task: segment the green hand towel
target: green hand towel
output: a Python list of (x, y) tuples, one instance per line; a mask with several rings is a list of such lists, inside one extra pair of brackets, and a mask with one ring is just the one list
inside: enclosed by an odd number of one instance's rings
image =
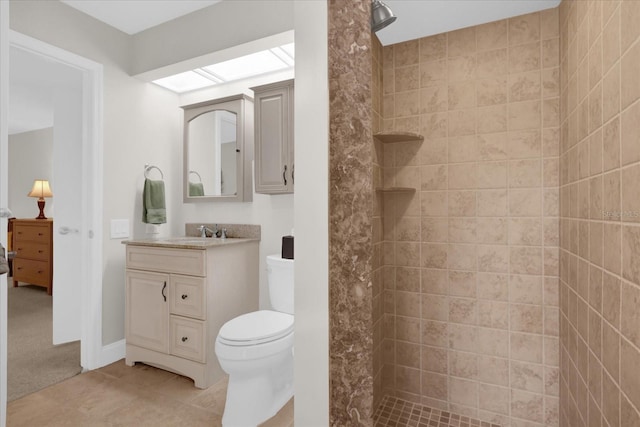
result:
[(151, 224), (161, 224), (166, 223), (166, 214), (165, 199), (164, 182), (161, 180), (153, 180), (145, 179), (143, 194), (143, 222)]
[(193, 197), (196, 196), (204, 196), (204, 192), (203, 185), (202, 183), (195, 183), (189, 182), (189, 196)]

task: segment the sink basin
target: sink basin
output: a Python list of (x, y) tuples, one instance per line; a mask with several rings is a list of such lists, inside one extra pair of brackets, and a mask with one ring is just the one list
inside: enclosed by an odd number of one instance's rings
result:
[(171, 237), (155, 239), (149, 239), (126, 241), (122, 242), (129, 245), (164, 247), (200, 249), (206, 249), (214, 247), (230, 245), (260, 240), (258, 239), (237, 237), (233, 238), (227, 237), (226, 239), (209, 237), (205, 238), (194, 236), (180, 236), (178, 237)]
[(192, 236), (183, 236), (181, 237), (175, 237), (160, 239), (159, 242), (167, 244), (193, 245), (202, 246), (218, 245), (227, 242), (231, 240), (238, 240), (233, 238), (227, 237), (226, 239), (207, 237), (207, 238)]
[(162, 239), (164, 241), (172, 243), (181, 243), (186, 244), (195, 243), (200, 244), (214, 241), (214, 239), (212, 238), (207, 238), (191, 236), (185, 236), (181, 237), (178, 237)]

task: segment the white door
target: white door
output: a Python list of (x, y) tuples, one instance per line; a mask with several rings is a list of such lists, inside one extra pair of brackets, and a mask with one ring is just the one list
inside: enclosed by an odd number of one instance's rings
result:
[[(7, 112), (8, 108), (9, 62), (9, 2), (0, 1), (0, 207), (5, 207), (8, 200), (8, 116)], [(0, 427), (5, 427), (6, 423), (7, 381), (7, 302), (6, 275), (1, 275), (0, 280)], [(0, 233), (2, 243), (6, 243), (6, 233)], [(6, 227), (6, 220), (0, 220), (0, 227)]]
[[(58, 250), (68, 250), (73, 268), (67, 262), (57, 266), (54, 253), (54, 292), (57, 286), (61, 293), (71, 295), (78, 300), (72, 303), (79, 311), (68, 316), (61, 312), (58, 318), (54, 315), (54, 325), (61, 329), (60, 336), (53, 338), (61, 342), (80, 338), (78, 331), (82, 328), (81, 365), (88, 369), (94, 369), (118, 359), (107, 358), (107, 362), (101, 359), (101, 334), (102, 234), (100, 228), (102, 220), (102, 169), (101, 165), (102, 141), (102, 108), (103, 76), (102, 65), (14, 32), (9, 35), (9, 2), (0, 0), (0, 207), (6, 206), (8, 191), (8, 161), (7, 124), (9, 69), (9, 37), (15, 46), (20, 46), (32, 52), (37, 52), (69, 65), (71, 69), (82, 70), (80, 98), (72, 95), (73, 103), (60, 101), (60, 105), (68, 105), (67, 113), (60, 112), (60, 120), (66, 120), (80, 112), (78, 126), (70, 131), (71, 140), (62, 144), (72, 144), (76, 152), (54, 159), (54, 179), (60, 179), (61, 193), (54, 189), (54, 195), (59, 203), (54, 209), (62, 217), (58, 219), (54, 211), (54, 243)], [(6, 427), (7, 307), (6, 277), (0, 275), (0, 427)], [(76, 177), (74, 184), (77, 199), (68, 206), (74, 206), (74, 215), (81, 215), (83, 226), (77, 223), (77, 216), (70, 219), (65, 204), (72, 190), (66, 192), (62, 187), (71, 177)], [(75, 280), (67, 287), (60, 275), (65, 273), (75, 275)], [(59, 234), (60, 227), (68, 227), (69, 233), (63, 235)], [(6, 228), (6, 220), (0, 220), (0, 227)], [(0, 233), (0, 241), (6, 240), (6, 234)], [(86, 231), (81, 234), (75, 233), (76, 229)], [(67, 169), (73, 169), (67, 174), (62, 173)], [(63, 329), (68, 329), (73, 332), (68, 334)], [(68, 235), (71, 239), (61, 240)]]
[(64, 83), (59, 83), (53, 92), (54, 100), (54, 135), (52, 191), (55, 202), (53, 216), (53, 239), (54, 249), (53, 272), (53, 345), (81, 339), (82, 325), (81, 305), (83, 272), (86, 267), (80, 260), (87, 259), (83, 256), (81, 231), (83, 216), (83, 151), (82, 108), (83, 104), (82, 89), (82, 72), (66, 66)]

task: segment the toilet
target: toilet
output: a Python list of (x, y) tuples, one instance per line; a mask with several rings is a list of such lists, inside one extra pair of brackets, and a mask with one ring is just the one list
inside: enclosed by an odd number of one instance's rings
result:
[(268, 285), (270, 300), (273, 310), (261, 310), (241, 315), (225, 323), (221, 328), (216, 339), (215, 352), (221, 367), (229, 376), (225, 408), (222, 420), (223, 427), (254, 427), (275, 415), (293, 395), (293, 354), (294, 332), (293, 300), (294, 292), (294, 260), (284, 259), (278, 255), (271, 255), (266, 257)]

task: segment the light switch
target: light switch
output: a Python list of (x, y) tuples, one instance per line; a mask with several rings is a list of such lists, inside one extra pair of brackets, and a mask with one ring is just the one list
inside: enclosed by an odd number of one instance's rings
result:
[(127, 238), (129, 237), (129, 219), (111, 219), (110, 236), (112, 239)]

